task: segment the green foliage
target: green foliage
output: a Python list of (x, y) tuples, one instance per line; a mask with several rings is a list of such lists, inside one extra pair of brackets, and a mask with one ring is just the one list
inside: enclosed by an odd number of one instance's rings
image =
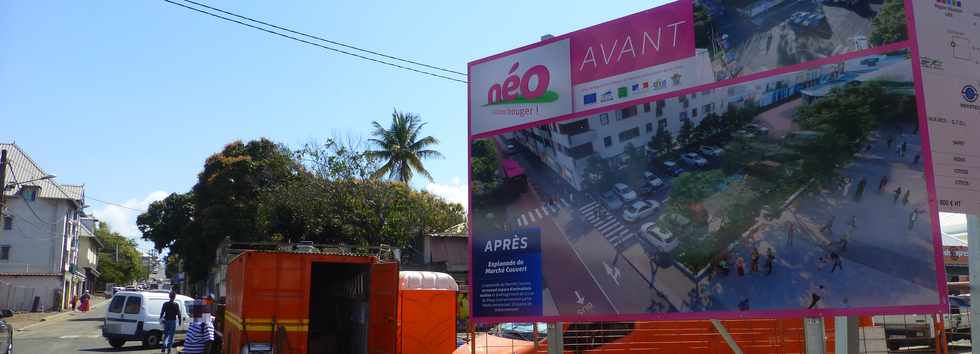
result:
[(485, 183), (491, 183), (495, 181), (497, 177), (496, 175), (500, 165), (500, 163), (495, 152), (494, 143), (489, 139), (481, 139), (471, 143), (471, 157), (472, 179)]
[(648, 145), (652, 150), (657, 152), (658, 156), (664, 154), (670, 151), (673, 145), (674, 140), (669, 130), (662, 126), (658, 126), (658, 128), (655, 134), (651, 139)]
[(709, 170), (683, 173), (673, 180), (670, 195), (671, 201), (681, 204), (698, 203), (712, 194), (717, 191), (718, 186), (724, 181), (724, 175), (721, 170)]
[(608, 162), (597, 155), (593, 155), (588, 157), (584, 171), (586, 178), (585, 184), (587, 189), (593, 192), (598, 193), (610, 190), (616, 182), (614, 174)]
[(102, 240), (104, 246), (101, 251), (97, 268), (100, 273), (100, 280), (106, 283), (127, 284), (137, 280), (145, 279), (149, 273), (142, 263), (141, 254), (137, 249), (134, 241), (112, 231), (107, 223), (100, 223), (94, 232), (95, 236)]
[(390, 179), (396, 179), (407, 184), (417, 172), (432, 182), (432, 176), (423, 165), (422, 160), (432, 158), (442, 158), (440, 152), (430, 149), (438, 144), (438, 140), (431, 136), (421, 137), (421, 130), (425, 125), (417, 114), (405, 113), (395, 110), (392, 115), (392, 119), (387, 129), (377, 122), (372, 122), (374, 129), (372, 135), (375, 137), (369, 140), (378, 150), (367, 150), (367, 156), (377, 159), (383, 163), (376, 171), (372, 177), (377, 178), (387, 175)]
[(683, 119), (681, 127), (678, 133), (677, 140), (679, 144), (685, 147), (694, 142), (693, 137), (693, 133), (694, 129), (693, 124), (690, 119)]
[(695, 44), (696, 48), (711, 48), (709, 28), (713, 25), (712, 18), (709, 13), (707, 8), (701, 4), (695, 4), (694, 11), (694, 22)]
[(903, 41), (908, 39), (905, 9), (903, 0), (885, 0), (884, 4), (872, 21), (872, 31), (869, 39), (872, 44), (876, 46)]

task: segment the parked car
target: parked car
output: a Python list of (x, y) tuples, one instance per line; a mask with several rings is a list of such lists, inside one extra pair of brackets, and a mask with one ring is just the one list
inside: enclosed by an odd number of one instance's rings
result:
[(601, 199), (604, 206), (609, 210), (617, 210), (623, 207), (623, 204), (621, 200), (614, 191), (607, 191), (601, 195)]
[[(160, 320), (160, 311), (163, 304), (169, 300), (169, 294), (158, 292), (121, 291), (114, 294), (107, 308), (102, 330), (102, 334), (113, 348), (119, 349), (124, 346), (127, 341), (141, 341), (144, 346), (154, 348), (161, 344), (163, 332), (163, 324)], [(176, 339), (183, 339), (183, 335), (186, 331), (190, 319), (188, 310), (194, 302), (192, 298), (178, 294), (175, 299), (179, 306), (182, 317), (182, 323), (177, 329)]]
[(760, 124), (756, 123), (754, 123), (747, 125), (747, 129), (751, 132), (755, 133), (759, 135), (768, 135), (769, 131), (770, 130), (766, 127)]
[(686, 153), (681, 156), (681, 160), (686, 164), (693, 167), (702, 167), (707, 164), (707, 160), (696, 153), (690, 152), (691, 153)]
[(798, 24), (802, 21), (801, 18), (804, 18), (807, 14), (807, 12), (804, 12), (800, 11), (802, 12), (797, 12), (790, 16), (788, 20), (789, 22), (794, 24)]
[(13, 317), (13, 312), (8, 309), (0, 310), (0, 332), (0, 354), (13, 354), (13, 341), (12, 326), (6, 323), (5, 318)]
[(755, 134), (743, 129), (739, 129), (732, 133), (732, 136), (737, 138), (741, 138), (750, 139), (755, 137)]
[(671, 160), (666, 160), (662, 164), (667, 172), (668, 171), (672, 176), (678, 176), (687, 171), (679, 166), (676, 162)]
[(623, 201), (628, 202), (635, 200), (637, 196), (636, 192), (631, 189), (630, 187), (625, 184), (621, 183), (617, 183), (613, 186), (613, 190)]
[(679, 242), (677, 238), (670, 231), (663, 229), (654, 222), (648, 222), (641, 226), (640, 230), (643, 237), (663, 252), (670, 252), (678, 246)]
[(866, 58), (860, 61), (860, 64), (867, 66), (876, 66), (877, 64), (880, 60), (880, 58), (876, 57), (872, 57), (870, 58)]
[(659, 209), (660, 205), (658, 202), (651, 200), (646, 200), (644, 201), (637, 201), (628, 206), (624, 209), (623, 218), (626, 222), (634, 222), (638, 220), (649, 216)]
[(511, 155), (517, 153), (517, 148), (516, 144), (512, 143), (508, 143), (505, 147), (506, 150), (506, 154)]
[(648, 171), (643, 173), (644, 177), (644, 181), (639, 189), (641, 194), (646, 194), (651, 193), (658, 190), (664, 186), (663, 180), (653, 173)]
[(723, 149), (716, 146), (701, 146), (699, 150), (700, 150), (701, 154), (707, 156), (716, 157), (720, 156), (724, 153)]

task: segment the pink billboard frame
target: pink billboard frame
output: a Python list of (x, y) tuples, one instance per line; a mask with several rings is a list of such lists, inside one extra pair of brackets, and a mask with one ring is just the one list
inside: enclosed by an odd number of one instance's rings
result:
[[(475, 323), (528, 322), (579, 322), (732, 319), (785, 318), (914, 314), (940, 314), (949, 312), (948, 295), (942, 249), (935, 181), (932, 164), (933, 159), (925, 105), (921, 66), (912, 0), (904, 0), (908, 34), (907, 40), (886, 45), (815, 60), (694, 87), (561, 116), (472, 135), (471, 107), (467, 104), (467, 172), (468, 180), (472, 180), (471, 157), (471, 145), (472, 141), (552, 123), (574, 119), (701, 91), (734, 85), (764, 78), (850, 60), (856, 58), (908, 49), (911, 57), (920, 136), (923, 148), (923, 163), (927, 189), (936, 269), (937, 290), (939, 297), (938, 304), (850, 308), (731, 311), (711, 311), (660, 313), (536, 316), (474, 316), (473, 262), (471, 256), (468, 263), (467, 286), (468, 308), (471, 320)], [(571, 37), (569, 33), (468, 62), (468, 75), (472, 66), (565, 39)], [(472, 194), (467, 192), (467, 223), (472, 226)], [(467, 227), (468, 252), (472, 252), (473, 228)], [(576, 31), (586, 31), (617, 20), (615, 19)], [(661, 6), (639, 12), (641, 13), (656, 10)], [(467, 103), (472, 94), (467, 89)], [(677, 0), (681, 2), (694, 2), (690, 0)]]

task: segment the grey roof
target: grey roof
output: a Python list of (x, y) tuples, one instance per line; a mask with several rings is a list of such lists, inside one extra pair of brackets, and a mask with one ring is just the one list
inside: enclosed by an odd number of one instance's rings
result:
[[(0, 149), (7, 150), (7, 155), (8, 161), (6, 175), (6, 183), (34, 180), (49, 175), (35, 162), (16, 144), (0, 143)], [(38, 198), (59, 199), (70, 200), (82, 205), (84, 201), (84, 186), (76, 185), (61, 185), (57, 183), (52, 179), (46, 179), (23, 183), (19, 183), (16, 188), (4, 191), (5, 195), (10, 196), (17, 195), (24, 186), (33, 186), (40, 187)]]

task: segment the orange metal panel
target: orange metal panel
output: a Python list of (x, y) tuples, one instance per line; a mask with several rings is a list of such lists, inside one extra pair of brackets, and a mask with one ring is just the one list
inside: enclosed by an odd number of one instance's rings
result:
[(369, 300), (370, 312), (369, 316), (368, 329), (369, 340), (368, 349), (368, 354), (392, 354), (396, 353), (397, 320), (396, 322), (398, 295), (398, 263), (393, 263), (371, 264), (371, 272), (370, 277), (371, 281)]
[(397, 353), (404, 354), (450, 353), (455, 349), (456, 333), (456, 291), (448, 290), (399, 290), (399, 328), (398, 326), (400, 349)]

